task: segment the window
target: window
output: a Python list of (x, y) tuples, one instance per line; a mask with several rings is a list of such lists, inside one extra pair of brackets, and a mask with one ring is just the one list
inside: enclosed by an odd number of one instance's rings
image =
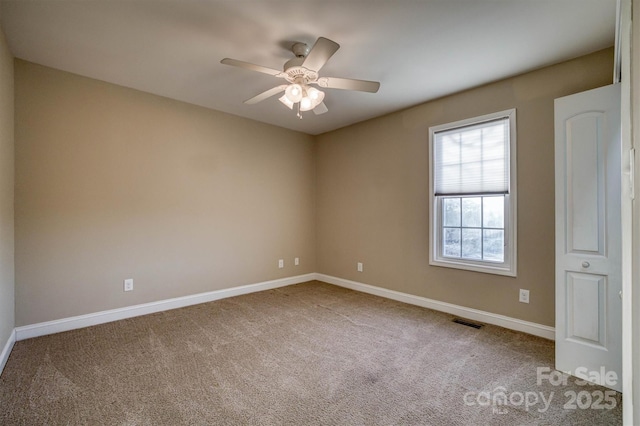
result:
[(516, 195), (515, 144), (515, 109), (429, 128), (431, 181), (430, 188), (430, 264), (435, 265), (512, 276), (516, 276)]

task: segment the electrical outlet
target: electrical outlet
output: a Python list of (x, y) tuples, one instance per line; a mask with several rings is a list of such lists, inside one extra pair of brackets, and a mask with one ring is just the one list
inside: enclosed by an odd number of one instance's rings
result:
[(124, 290), (125, 292), (134, 290), (133, 289), (133, 279), (125, 279), (124, 282)]
[(278, 267), (280, 268), (284, 268), (284, 261), (283, 259), (279, 259), (278, 263)]
[(294, 258), (294, 264), (295, 266), (299, 266), (299, 264), (300, 262), (298, 257)]
[(363, 263), (361, 262), (357, 262), (357, 271), (359, 272), (363, 272)]
[(529, 303), (529, 290), (524, 289), (520, 289), (519, 292), (519, 302), (525, 303)]

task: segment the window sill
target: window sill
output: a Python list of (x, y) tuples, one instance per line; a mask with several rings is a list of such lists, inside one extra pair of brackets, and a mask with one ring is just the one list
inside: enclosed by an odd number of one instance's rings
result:
[(515, 277), (517, 276), (515, 266), (511, 266), (480, 264), (472, 262), (468, 262), (463, 260), (457, 261), (438, 259), (433, 259), (428, 263), (433, 266), (434, 266), (465, 270), (483, 273), (506, 276)]

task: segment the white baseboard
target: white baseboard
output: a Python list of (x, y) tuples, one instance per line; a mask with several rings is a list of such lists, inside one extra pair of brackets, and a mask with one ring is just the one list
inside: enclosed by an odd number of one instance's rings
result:
[(0, 357), (0, 366), (4, 366), (15, 341), (96, 325), (119, 320), (193, 305), (245, 294), (277, 288), (313, 280), (318, 280), (342, 287), (410, 304), (444, 312), (461, 317), (526, 333), (549, 339), (555, 341), (555, 328), (488, 312), (439, 301), (357, 282), (318, 273), (310, 273), (302, 275), (247, 285), (170, 299), (100, 312), (40, 323), (15, 328)]
[(10, 333), (9, 337), (0, 354), (0, 373), (1, 375), (5, 366), (16, 340), (16, 333), (14, 328)]
[(555, 328), (484, 311), (439, 301), (383, 288), (357, 282), (322, 274), (317, 274), (315, 279), (342, 287), (410, 304), (448, 313), (456, 316), (502, 327), (513, 330), (518, 331), (552, 340), (555, 340)]
[(34, 324), (15, 328), (14, 341), (22, 340), (71, 330), (110, 322), (133, 317), (184, 307), (250, 293), (273, 289), (316, 279), (317, 273), (308, 274), (224, 289), (154, 302), (78, 316)]

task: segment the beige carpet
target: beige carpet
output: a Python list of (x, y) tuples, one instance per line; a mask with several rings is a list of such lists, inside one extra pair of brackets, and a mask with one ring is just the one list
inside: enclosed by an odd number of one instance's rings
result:
[[(306, 425), (530, 425), (610, 425), (621, 424), (621, 395), (616, 393), (610, 404), (587, 404), (587, 397), (595, 401), (606, 389), (590, 385), (577, 386), (572, 378), (566, 386), (553, 386), (546, 380), (536, 385), (536, 367), (552, 366), (554, 347), (550, 341), (488, 325), (478, 330), (451, 322), (449, 315), (316, 282), (311, 282), (63, 333), (17, 342), (0, 379), (0, 425)], [(582, 393), (581, 407), (565, 408), (573, 393)], [(506, 405), (491, 404), (491, 397), (504, 391)], [(541, 401), (532, 405), (534, 393), (552, 401), (548, 407)], [(528, 408), (520, 397), (530, 399)], [(616, 403), (613, 409), (599, 407)]]

